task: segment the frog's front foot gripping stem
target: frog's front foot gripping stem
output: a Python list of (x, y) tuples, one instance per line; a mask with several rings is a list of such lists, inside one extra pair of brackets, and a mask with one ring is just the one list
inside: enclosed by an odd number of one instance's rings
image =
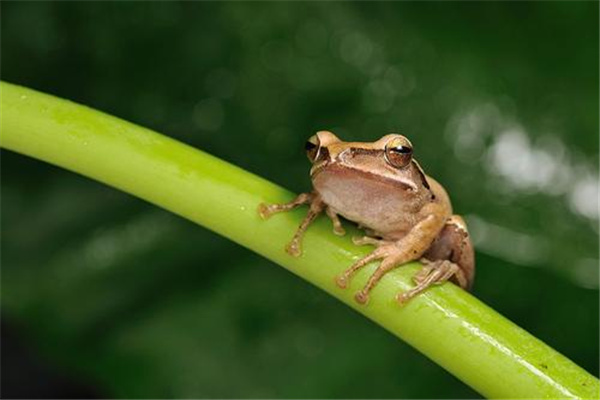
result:
[(310, 225), (322, 211), (325, 211), (328, 217), (332, 220), (333, 226), (333, 230), (336, 235), (344, 235), (345, 231), (338, 216), (331, 208), (326, 206), (317, 193), (314, 192), (310, 193), (303, 193), (290, 202), (283, 204), (274, 204), (268, 205), (261, 203), (258, 208), (258, 212), (262, 219), (266, 219), (276, 213), (292, 210), (304, 204), (310, 204), (309, 211), (297, 229), (292, 239), (286, 247), (286, 251), (292, 256), (297, 257), (302, 254), (301, 245), (302, 239), (305, 232)]

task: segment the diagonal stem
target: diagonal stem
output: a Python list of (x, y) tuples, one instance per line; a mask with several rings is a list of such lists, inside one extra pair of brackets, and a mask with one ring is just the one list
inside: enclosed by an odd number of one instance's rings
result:
[(416, 263), (388, 273), (373, 292), (369, 306), (360, 306), (353, 299), (354, 291), (363, 286), (375, 265), (364, 268), (352, 282), (352, 290), (341, 290), (335, 284), (333, 278), (370, 250), (354, 246), (349, 237), (341, 238), (331, 233), (330, 224), (322, 218), (306, 234), (304, 256), (293, 258), (284, 251), (284, 246), (300, 221), (302, 212), (279, 216), (263, 221), (256, 212), (259, 203), (283, 202), (292, 198), (291, 193), (263, 179), (196, 149), (149, 130), (83, 106), (11, 84), (1, 83), (1, 147), (49, 162), (128, 192), (208, 228), (270, 259), (326, 291), (407, 342), (485, 396), (497, 398), (598, 398), (599, 384), (597, 379), (472, 296), (449, 283), (430, 289), (401, 308), (393, 298), (396, 294), (413, 286), (411, 279), (417, 269)]

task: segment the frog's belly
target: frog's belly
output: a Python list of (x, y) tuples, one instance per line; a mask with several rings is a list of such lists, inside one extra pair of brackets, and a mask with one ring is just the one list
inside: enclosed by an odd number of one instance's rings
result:
[(419, 209), (418, 202), (404, 200), (407, 194), (395, 187), (391, 189), (389, 185), (383, 185), (376, 182), (366, 182), (362, 179), (359, 186), (355, 185), (356, 181), (345, 179), (328, 179), (327, 185), (319, 185), (319, 180), (315, 181), (315, 187), (325, 203), (337, 213), (350, 220), (370, 229), (383, 236), (389, 233), (399, 233), (408, 231), (417, 222)]

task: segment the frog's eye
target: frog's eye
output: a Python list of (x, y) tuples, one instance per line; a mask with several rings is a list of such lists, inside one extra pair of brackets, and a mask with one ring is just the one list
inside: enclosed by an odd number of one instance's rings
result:
[(316, 160), (319, 153), (320, 143), (319, 139), (317, 135), (312, 135), (305, 144), (305, 148), (307, 156), (312, 163)]
[(386, 144), (385, 149), (385, 158), (389, 164), (396, 168), (402, 168), (407, 166), (411, 162), (412, 156), (413, 151), (411, 143), (407, 139), (402, 136), (399, 136), (392, 139)]

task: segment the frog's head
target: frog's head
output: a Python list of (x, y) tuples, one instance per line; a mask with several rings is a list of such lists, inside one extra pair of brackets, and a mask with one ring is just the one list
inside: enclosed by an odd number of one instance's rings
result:
[(353, 181), (368, 180), (372, 182), (378, 181), (384, 184), (398, 187), (409, 191), (430, 190), (425, 175), (419, 165), (413, 157), (413, 146), (407, 138), (399, 134), (388, 134), (374, 142), (344, 142), (332, 133), (328, 131), (320, 131), (307, 140), (305, 148), (309, 159), (313, 165), (311, 169), (311, 177), (315, 183), (316, 178), (325, 172), (330, 179), (337, 176), (354, 177)]

